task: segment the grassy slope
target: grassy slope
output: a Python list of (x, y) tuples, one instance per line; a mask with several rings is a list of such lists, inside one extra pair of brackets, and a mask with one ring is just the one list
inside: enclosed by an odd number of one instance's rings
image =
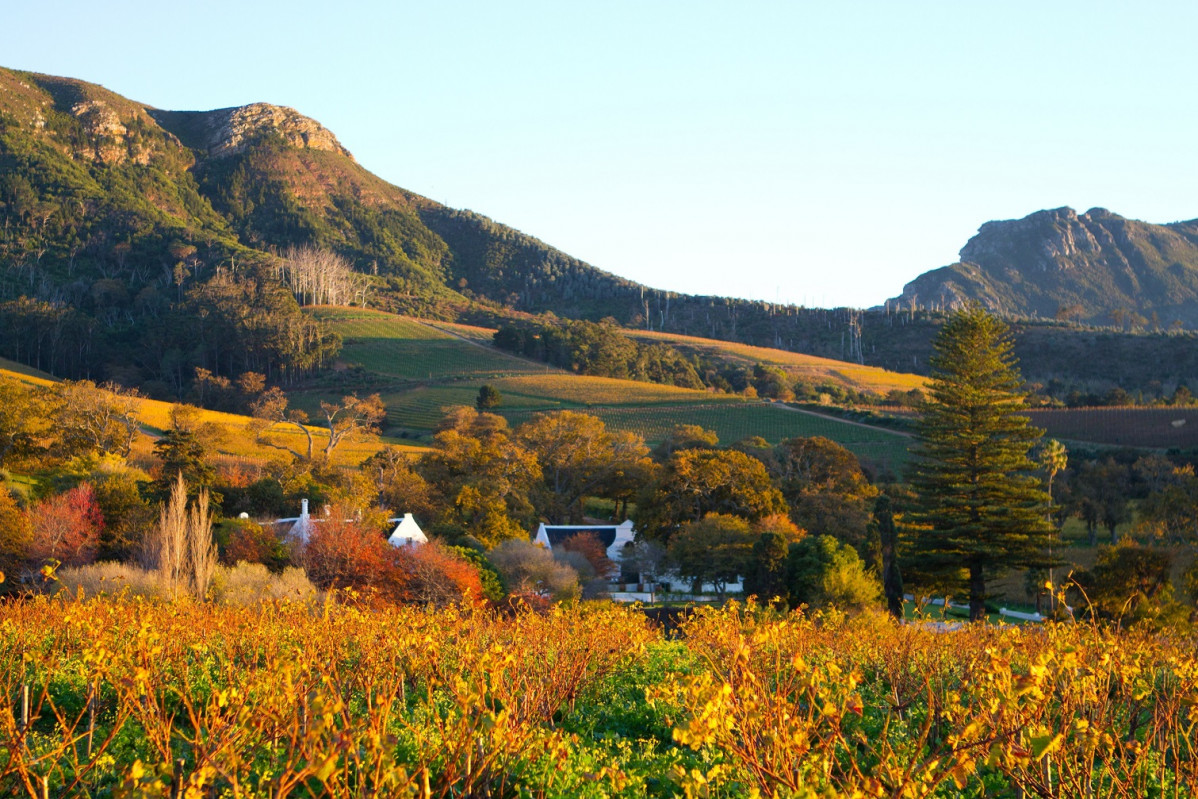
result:
[[(472, 405), (481, 386), (487, 382), (500, 390), (505, 400), (498, 410), (516, 425), (539, 411), (562, 409), (583, 410), (597, 415), (614, 428), (637, 431), (651, 443), (659, 442), (676, 423), (699, 424), (715, 431), (726, 444), (751, 436), (760, 436), (773, 443), (794, 436), (822, 435), (839, 442), (860, 455), (897, 469), (905, 462), (908, 438), (892, 431), (852, 424), (836, 419), (733, 396), (632, 381), (573, 375), (490, 348), (488, 329), (417, 320), (373, 311), (317, 308), (316, 312), (346, 339), (342, 357), (345, 367), (361, 367), (367, 374), (355, 379), (382, 395), (387, 406), (389, 426), (410, 434), (427, 435), (450, 405)], [(849, 379), (831, 370), (865, 375), (851, 383), (856, 387), (913, 387), (922, 379), (826, 360), (826, 370), (819, 373), (839, 382)], [(803, 357), (768, 349), (758, 358), (754, 348), (696, 339), (712, 346), (724, 346), (748, 359), (798, 362)], [(313, 409), (337, 393), (323, 388), (298, 395), (295, 404)], [(814, 369), (822, 359), (804, 359)]]
[(667, 344), (683, 352), (704, 355), (717, 354), (721, 359), (751, 365), (758, 363), (782, 367), (794, 378), (802, 377), (813, 383), (829, 382), (862, 391), (884, 394), (893, 389), (907, 391), (913, 388), (922, 388), (926, 382), (926, 377), (793, 352), (691, 336), (644, 331), (629, 332), (633, 337), (643, 341)]
[[(199, 422), (207, 427), (209, 439), (214, 442), (213, 459), (220, 463), (252, 462), (260, 463), (280, 455), (279, 450), (257, 444), (245, 431), (250, 419), (246, 416), (207, 410), (200, 410)], [(134, 442), (132, 457), (141, 465), (150, 466), (154, 441), (160, 431), (170, 427), (172, 403), (143, 398), (138, 398), (138, 417), (143, 433)], [(372, 439), (345, 443), (334, 452), (334, 463), (352, 467), (379, 450), (385, 442)], [(47, 374), (0, 358), (0, 376), (10, 377), (32, 385), (47, 386), (56, 381)], [(295, 428), (280, 428), (270, 436), (275, 442), (300, 452), (306, 445), (306, 438)], [(311, 427), (314, 437), (314, 447), (319, 451), (327, 441), (327, 432), (321, 428)], [(422, 446), (401, 445), (403, 449), (414, 455), (425, 450)]]

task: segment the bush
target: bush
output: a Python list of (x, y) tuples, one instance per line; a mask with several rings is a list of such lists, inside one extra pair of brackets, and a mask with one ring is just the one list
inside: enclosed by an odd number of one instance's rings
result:
[(62, 568), (56, 574), (60, 591), (75, 597), (80, 593), (87, 598), (124, 594), (146, 597), (159, 597), (163, 596), (158, 572), (116, 562), (105, 561), (81, 566)]
[(866, 571), (863, 563), (853, 547), (839, 542), (831, 536), (811, 536), (791, 545), (787, 563), (787, 581), (791, 606), (807, 605), (814, 608), (828, 606), (846, 610), (857, 610), (879, 604), (882, 593), (881, 585), (876, 577)]
[(382, 587), (390, 597), (398, 600), (440, 607), (461, 603), (476, 603), (484, 600), (484, 590), (477, 568), (465, 558), (436, 542), (406, 546), (395, 549)]
[(555, 560), (550, 551), (540, 546), (524, 540), (507, 540), (489, 552), (489, 559), (503, 578), (510, 591), (515, 594), (528, 594), (547, 597), (555, 601), (564, 601), (578, 598), (580, 594), (578, 573), (572, 568)]
[(316, 588), (300, 568), (292, 567), (286, 568), (279, 574), (272, 574), (263, 563), (238, 562), (234, 567), (221, 566), (217, 568), (212, 585), (212, 596), (217, 603), (231, 605), (251, 605), (270, 600), (298, 602), (308, 604), (314, 602), (319, 595)]
[(218, 530), (224, 542), (221, 554), (221, 561), (226, 565), (233, 565), (242, 562), (264, 564), (271, 572), (278, 573), (290, 564), (291, 551), (273, 532), (250, 520), (240, 519), (230, 519), (220, 523)]

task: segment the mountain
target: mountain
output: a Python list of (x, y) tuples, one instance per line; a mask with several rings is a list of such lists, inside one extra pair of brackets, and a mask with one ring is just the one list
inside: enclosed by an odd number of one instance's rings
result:
[(163, 396), (182, 393), (196, 367), (231, 378), (248, 369), (279, 379), (300, 376), (323, 363), (338, 345), (299, 316), (278, 264), (290, 246), (310, 245), (336, 252), (367, 278), (373, 306), (433, 318), (494, 322), (528, 313), (597, 320), (607, 317), (634, 328), (705, 336), (836, 356), (861, 355), (859, 342), (844, 334), (854, 314), (721, 297), (691, 296), (644, 286), (593, 267), (534, 238), (471, 211), (448, 208), (376, 177), (356, 161), (327, 128), (293, 110), (263, 103), (203, 112), (154, 109), (85, 81), (0, 69), (0, 326), (11, 332), (0, 340), (0, 354), (69, 377), (112, 378)]
[(1067, 319), (1117, 327), (1198, 327), (1198, 220), (1159, 225), (1128, 219), (1098, 207), (1079, 215), (1070, 207), (1036, 212), (1022, 219), (986, 222), (960, 251), (960, 262), (924, 273), (906, 285), (901, 296), (890, 301), (901, 308), (915, 304), (951, 309), (971, 300), (1005, 316)]
[[(326, 127), (292, 109), (263, 103), (208, 111), (170, 111), (152, 108), (85, 81), (0, 69), (0, 355), (63, 377), (114, 380), (164, 400), (188, 395), (198, 369), (229, 381), (250, 370), (281, 384), (303, 380), (333, 363), (342, 345), (336, 331), (299, 306), (282, 263), (290, 247), (309, 245), (337, 254), (360, 274), (372, 307), (428, 318), (498, 326), (533, 313), (596, 321), (609, 318), (628, 328), (725, 340), (912, 372), (925, 372), (930, 341), (944, 318), (941, 309), (973, 296), (1000, 312), (1023, 317), (1015, 336), (1026, 373), (1043, 382), (1056, 378), (1065, 390), (1140, 386), (1147, 365), (1167, 363), (1147, 378), (1168, 388), (1186, 378), (1189, 360), (1161, 360), (1161, 348), (1190, 352), (1194, 336), (1141, 335), (1174, 322), (1198, 326), (1194, 271), (1198, 223), (1152, 226), (1095, 210), (1079, 217), (1064, 208), (1014, 222), (988, 223), (962, 252), (962, 263), (916, 279), (898, 304), (869, 311), (805, 308), (729, 297), (695, 296), (647, 287), (586, 264), (534, 238), (471, 211), (448, 208), (369, 173)], [(1074, 358), (1097, 334), (1060, 323), (1054, 315), (1120, 326), (1101, 331), (1113, 356)]]

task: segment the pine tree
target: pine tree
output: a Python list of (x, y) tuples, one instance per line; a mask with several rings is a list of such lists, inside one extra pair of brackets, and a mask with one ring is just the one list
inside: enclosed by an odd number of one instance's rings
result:
[(1045, 516), (1050, 501), (1035, 473), (1038, 467), (1028, 454), (1043, 432), (1031, 426), (1027, 417), (1020, 415), (1026, 399), (1006, 325), (975, 306), (956, 313), (944, 326), (934, 344), (929, 398), (918, 427), (920, 440), (913, 483), (921, 499), (912, 519), (919, 525), (911, 546), (912, 565), (919, 571), (968, 588), (971, 621), (985, 618), (986, 581), (1008, 569), (1049, 565), (1048, 549), (1052, 529)]

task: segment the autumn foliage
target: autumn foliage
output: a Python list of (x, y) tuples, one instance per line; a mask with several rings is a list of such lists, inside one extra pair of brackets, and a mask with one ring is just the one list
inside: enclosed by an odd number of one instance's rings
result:
[(0, 791), (4, 796), (316, 796), (334, 799), (365, 796), (694, 797), (1103, 797), (1192, 797), (1198, 787), (1198, 667), (1193, 640), (1080, 625), (1051, 625), (1033, 630), (976, 624), (954, 632), (897, 623), (882, 615), (806, 617), (748, 606), (697, 611), (671, 640), (633, 610), (587, 604), (499, 615), (476, 607), (356, 606), (271, 602), (253, 608), (118, 600), (66, 601), (41, 597), (0, 607)]
[(44, 499), (33, 506), (29, 514), (32, 535), (28, 553), (31, 560), (37, 562), (56, 560), (67, 566), (85, 565), (95, 560), (104, 521), (92, 486), (85, 483), (66, 492)]

